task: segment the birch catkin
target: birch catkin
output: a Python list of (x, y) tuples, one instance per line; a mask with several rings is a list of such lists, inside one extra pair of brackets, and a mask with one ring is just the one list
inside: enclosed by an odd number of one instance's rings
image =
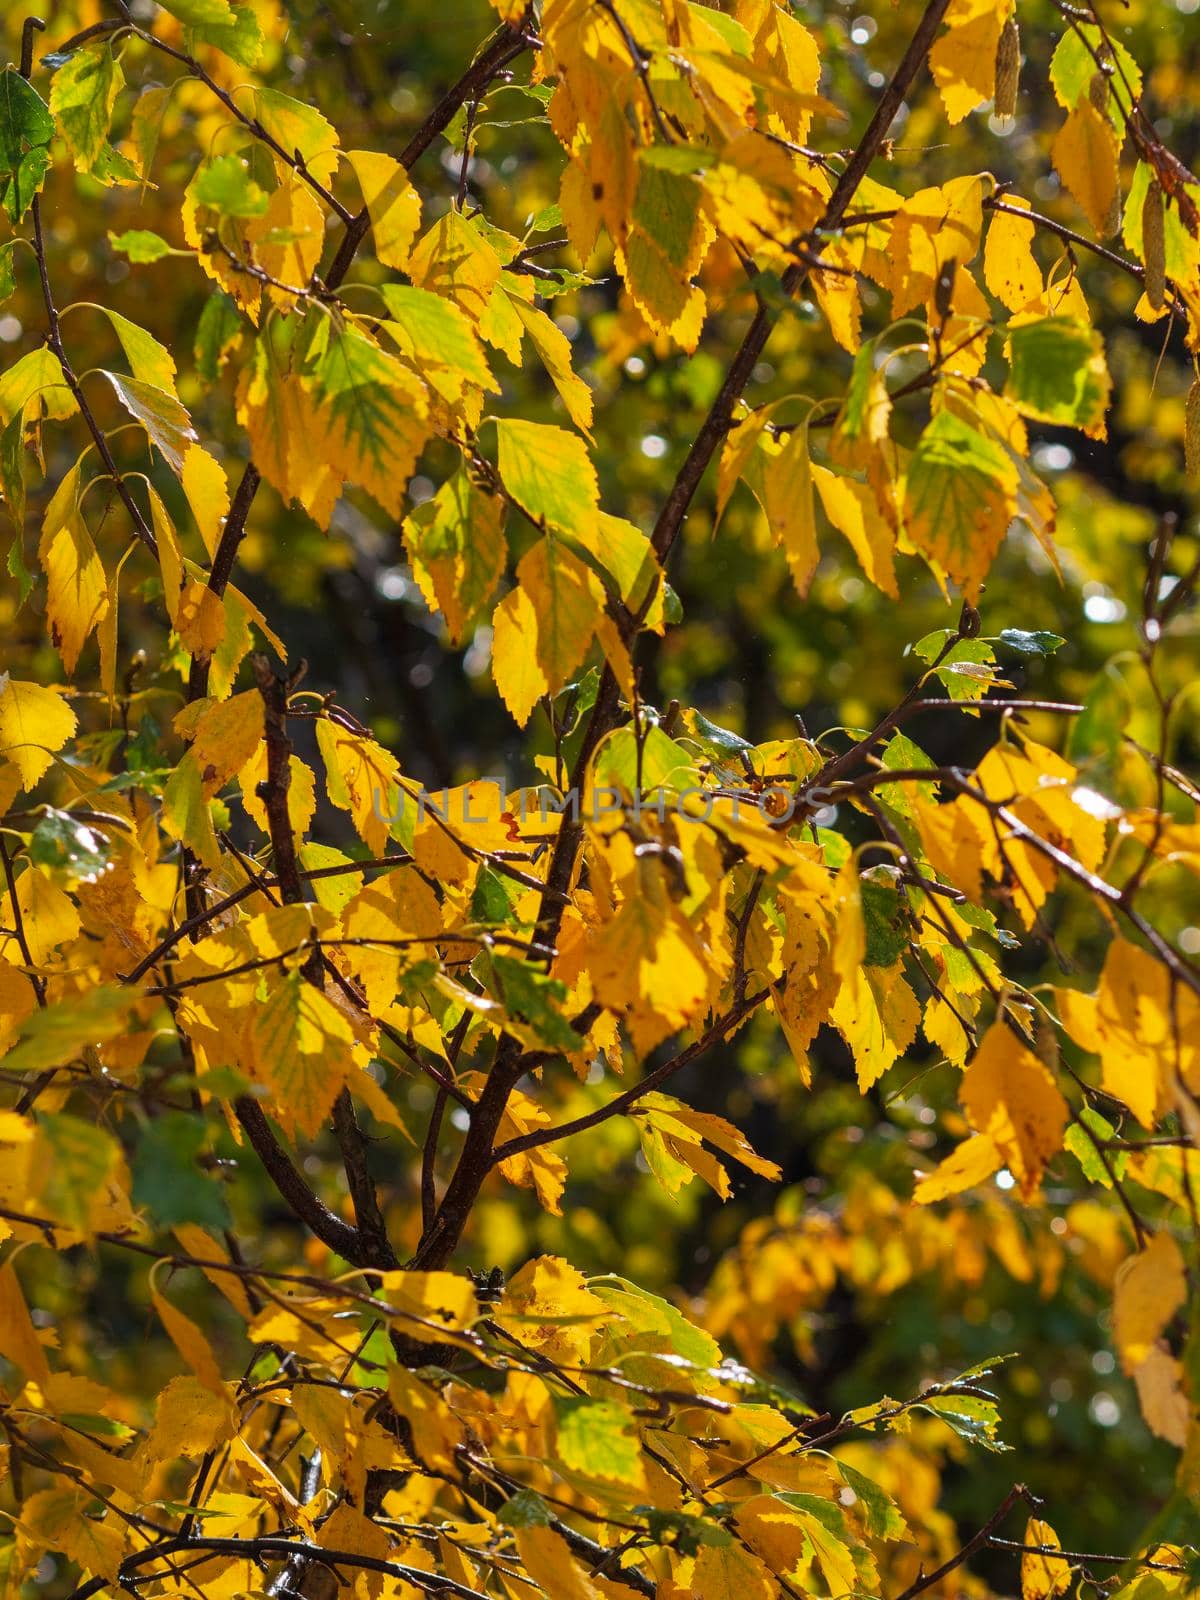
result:
[(1194, 479), (1200, 479), (1200, 376), (1194, 378), (1187, 394), (1185, 406), (1185, 466), (1188, 476)]
[(1149, 184), (1143, 208), (1143, 257), (1145, 268), (1144, 288), (1147, 299), (1155, 312), (1161, 311), (1165, 302), (1165, 250), (1163, 190), (1155, 177)]
[(1015, 18), (1010, 17), (1004, 24), (997, 46), (995, 65), (994, 114), (998, 119), (1010, 120), (1015, 115), (1020, 72), (1021, 53), (1019, 28)]

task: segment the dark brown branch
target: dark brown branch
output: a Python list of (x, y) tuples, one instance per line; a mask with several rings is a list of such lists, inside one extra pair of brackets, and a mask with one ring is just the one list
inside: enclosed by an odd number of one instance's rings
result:
[[(267, 818), (280, 894), (285, 904), (301, 904), (304, 894), (288, 805), (292, 748), (287, 731), (287, 700), (290, 684), (279, 676), (266, 655), (254, 654), (252, 666), (264, 708), (264, 727), (267, 756), (267, 777), (260, 790)], [(399, 1264), (389, 1243), (376, 1188), (369, 1171), (365, 1138), (358, 1123), (349, 1090), (343, 1086), (333, 1107), (333, 1122), (357, 1222), (353, 1235), (353, 1262), (386, 1270)], [(324, 993), (325, 962), (320, 948), (315, 944), (300, 968), (305, 980)], [(241, 1101), (237, 1113), (242, 1117)]]
[[(1001, 195), (984, 198), (983, 208), (1021, 218), (1058, 237), (1069, 245), (1083, 248), (1108, 264), (1124, 272), (1140, 283), (1144, 283), (1145, 269), (1134, 261), (1124, 257), (1080, 233), (1044, 215), (1025, 208), (1006, 203)], [(1178, 301), (1170, 300), (1168, 308), (1172, 314), (1186, 317), (1186, 310)]]
[[(487, 40), (479, 54), (458, 80), (445, 92), (398, 156), (401, 167), (407, 172), (451, 122), (463, 103), (480, 97), (488, 84), (508, 63), (531, 46), (519, 23), (516, 28), (504, 24)], [(371, 224), (365, 205), (347, 224), (347, 229), (325, 279), (326, 287), (334, 291), (341, 285)]]
[(235, 1103), (236, 1114), (256, 1154), (279, 1193), (299, 1219), (328, 1247), (354, 1265), (364, 1267), (372, 1264), (364, 1255), (363, 1242), (358, 1230), (335, 1215), (310, 1188), (276, 1138), (258, 1102), (250, 1096), (240, 1096)]
[(708, 1050), (768, 997), (768, 990), (761, 990), (740, 1001), (697, 1040), (669, 1060), (650, 1072), (640, 1082), (593, 1111), (559, 1126), (540, 1129), (510, 1140), (493, 1151), (491, 1162), (495, 1164), (527, 1151), (580, 1133), (629, 1110), (646, 1095), (652, 1092)]
[(98, 424), (66, 353), (61, 334), (60, 321), (50, 282), (41, 216), (40, 197), (34, 197), (31, 208), (34, 232), (34, 246), (48, 327), (47, 345), (59, 361), (65, 382), (72, 394), (92, 438), (105, 471), (129, 515), (137, 536), (157, 558), (157, 541), (117, 467), (106, 436)]
[(1035, 1510), (1039, 1504), (1023, 1484), (1015, 1484), (993, 1514), (956, 1553), (933, 1572), (928, 1574), (923, 1573), (895, 1600), (910, 1600), (932, 1587), (990, 1542), (995, 1531), (1019, 1500), (1024, 1500)]

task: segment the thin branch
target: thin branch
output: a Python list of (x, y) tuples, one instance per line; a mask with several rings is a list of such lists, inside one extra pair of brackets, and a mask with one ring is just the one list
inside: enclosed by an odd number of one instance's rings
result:
[(1019, 1500), (1025, 1500), (1034, 1510), (1040, 1505), (1023, 1484), (1016, 1484), (980, 1529), (950, 1558), (930, 1574), (921, 1573), (915, 1581), (898, 1596), (895, 1600), (910, 1600), (932, 1587), (990, 1542), (994, 1533)]
[(642, 1098), (655, 1090), (722, 1039), (742, 1020), (768, 997), (769, 990), (759, 990), (736, 1004), (697, 1040), (669, 1060), (650, 1072), (638, 1083), (591, 1112), (558, 1126), (540, 1129), (508, 1141), (494, 1150), (491, 1159), (493, 1165), (527, 1151), (580, 1133), (629, 1110)]

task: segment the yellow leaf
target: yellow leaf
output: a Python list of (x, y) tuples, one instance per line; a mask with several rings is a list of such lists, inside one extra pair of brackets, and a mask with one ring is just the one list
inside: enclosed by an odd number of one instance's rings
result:
[(228, 1400), (219, 1403), (212, 1389), (191, 1375), (173, 1378), (160, 1390), (155, 1412), (155, 1423), (144, 1447), (150, 1461), (165, 1461), (180, 1458), (198, 1460), (211, 1450), (233, 1438), (236, 1429), (233, 1409)]
[(52, 640), (61, 655), (67, 673), (73, 671), (84, 643), (108, 610), (109, 602), (104, 568), (82, 515), (72, 508), (61, 521), (53, 521), (48, 510), (39, 545), (39, 558), (47, 578), (46, 608)]
[(522, 1344), (554, 1361), (577, 1362), (584, 1358), (596, 1333), (610, 1315), (606, 1302), (587, 1288), (583, 1275), (566, 1261), (552, 1256), (541, 1256), (526, 1262), (510, 1279), (495, 1319), (518, 1337)]
[(191, 741), (192, 753), (200, 769), (205, 795), (210, 796), (219, 791), (234, 773), (246, 766), (254, 756), (263, 740), (264, 716), (262, 695), (255, 689), (238, 694), (223, 703), (207, 699), (194, 702), (177, 715), (174, 725), (177, 733)]
[(487, 310), (502, 267), (499, 256), (476, 228), (472, 227), (458, 211), (450, 210), (424, 234), (411, 253), (406, 270), (415, 286), (449, 296), (476, 326)]
[(396, 997), (400, 972), (414, 962), (430, 958), (433, 939), (443, 931), (443, 914), (436, 895), (415, 866), (392, 871), (384, 878), (359, 889), (347, 903), (341, 917), (341, 933), (346, 939), (392, 941), (401, 938), (431, 941), (405, 950), (384, 943), (345, 948), (340, 957), (363, 986), (372, 1013), (382, 1016)]
[(769, 444), (765, 435), (759, 445), (765, 457), (761, 471), (762, 503), (773, 535), (782, 543), (792, 579), (801, 596), (806, 596), (820, 557), (816, 537), (813, 484), (808, 445), (808, 430), (807, 424), (791, 429), (777, 445)]
[(155, 1309), (169, 1336), (196, 1376), (205, 1387), (224, 1398), (226, 1391), (212, 1348), (198, 1326), (161, 1295), (157, 1289), (152, 1287), (151, 1296)]
[(899, 598), (893, 558), (894, 535), (879, 510), (876, 498), (869, 485), (836, 473), (822, 466), (813, 463), (812, 474), (825, 514), (832, 526), (846, 538), (868, 580), (893, 599)]
[(162, 826), (167, 835), (184, 843), (212, 870), (217, 870), (222, 862), (203, 781), (202, 772), (194, 755), (189, 749), (176, 765), (164, 788), (161, 818)]
[(625, 897), (617, 913), (594, 935), (589, 966), (596, 1000), (626, 1018), (636, 1050), (642, 1054), (701, 1015), (710, 995), (711, 969), (694, 930), (669, 897), (660, 866), (640, 862), (638, 875), (627, 883)]
[[(1036, 230), (1034, 224), (1005, 211), (994, 211), (989, 224), (984, 249), (984, 276), (987, 287), (1010, 311), (1020, 312), (1041, 297), (1044, 291), (1043, 277), (1031, 250)], [(1005, 206), (1029, 209), (1028, 202), (1006, 192), (1003, 198)]]
[[(290, 288), (305, 289), (319, 262), (324, 241), (324, 212), (307, 184), (289, 170), (270, 197), (266, 211), (246, 224), (245, 235), (259, 266), (274, 279)], [(273, 284), (267, 284), (267, 298), (286, 312), (297, 304), (296, 296)]]
[(1191, 1403), (1183, 1385), (1184, 1367), (1160, 1345), (1155, 1345), (1133, 1373), (1143, 1417), (1153, 1433), (1181, 1449), (1187, 1445), (1192, 1418)]
[(991, 178), (977, 175), (954, 179), (943, 186), (924, 189), (902, 203), (893, 222), (887, 249), (864, 257), (864, 265), (892, 295), (892, 312), (894, 319), (929, 299), (940, 276), (951, 261), (969, 263), (978, 251), (982, 227), (982, 200)]
[[(81, 925), (78, 910), (68, 895), (39, 868), (30, 866), (17, 879), (15, 896), (31, 961), (36, 968), (53, 961), (55, 950), (77, 938)], [(0, 934), (0, 956), (11, 962), (24, 964), (24, 956), (16, 939)], [(12, 928), (14, 920), (11, 898), (6, 895), (0, 900), (0, 917), (5, 927)]]
[(913, 1199), (917, 1204), (931, 1204), (974, 1187), (992, 1175), (1001, 1166), (1001, 1157), (992, 1138), (987, 1134), (976, 1134), (958, 1146), (935, 1170), (921, 1178), (914, 1188)]
[(594, 532), (598, 511), (598, 483), (595, 470), (582, 440), (563, 429), (517, 419), (500, 419), (496, 424), (500, 476), (507, 491), (536, 525), (586, 538)]
[(1062, 1147), (1062, 1134), (1070, 1112), (1047, 1067), (999, 1021), (989, 1029), (963, 1077), (960, 1095), (963, 1108), (976, 1131), (990, 1134), (1002, 1159), (1017, 1179), (1026, 1198), (1036, 1193), (1045, 1165)]
[(465, 1274), (448, 1272), (394, 1271), (379, 1274), (379, 1290), (372, 1291), (402, 1312), (438, 1327), (459, 1331), (471, 1325), (479, 1314), (473, 1282)]
[[(499, 1170), (507, 1182), (534, 1192), (540, 1205), (553, 1216), (562, 1216), (561, 1197), (565, 1190), (567, 1167), (564, 1159), (548, 1146), (539, 1146), (506, 1159), (499, 1164)], [(519, 1091), (513, 1091), (506, 1106), (497, 1137), (498, 1144), (550, 1125), (553, 1119), (537, 1101)]]
[(842, 1034), (853, 1052), (860, 1091), (865, 1093), (913, 1043), (920, 1018), (920, 1010), (915, 995), (903, 975), (901, 961), (889, 969), (858, 965), (843, 982), (830, 1013), (830, 1020)]
[(526, 725), (538, 700), (549, 692), (549, 682), (537, 659), (538, 616), (532, 600), (524, 587), (517, 586), (501, 601), (493, 615), (492, 668), (497, 689), (510, 713), (521, 728)]
[(587, 434), (592, 422), (593, 403), (590, 388), (572, 369), (570, 342), (548, 315), (510, 292), (509, 298), (514, 310), (530, 336), (556, 388), (571, 419), (578, 428)]
[(226, 617), (222, 599), (202, 581), (194, 579), (186, 583), (179, 597), (175, 623), (181, 642), (191, 655), (207, 660), (219, 648), (225, 637), (226, 629)]
[(515, 1535), (518, 1553), (526, 1572), (551, 1600), (604, 1600), (604, 1595), (573, 1556), (564, 1538), (553, 1528), (547, 1525), (535, 1524), (516, 1528)]
[[(0, 1266), (0, 1345), (6, 1356), (24, 1375), (27, 1381), (35, 1382), (42, 1388), (46, 1387), (51, 1377), (46, 1355), (35, 1331), (20, 1283), (11, 1260)], [(11, 1159), (7, 1152), (4, 1160)]]
[(230, 1259), (222, 1246), (197, 1224), (177, 1224), (173, 1230), (185, 1254), (203, 1261), (212, 1261), (218, 1265), (211, 1270), (201, 1267), (207, 1278), (248, 1322), (254, 1314), (238, 1273), (218, 1270), (220, 1264), (230, 1265)]
[(938, 564), (952, 580), (962, 585), (968, 599), (976, 599), (990, 565), (1017, 511), (1017, 469), (1001, 446), (945, 409), (937, 413), (926, 428), (909, 463), (906, 488), (905, 517), (907, 533), (920, 552)]
[(533, 545), (516, 568), (518, 581), (529, 596), (536, 618), (535, 659), (553, 694), (567, 683), (588, 651), (598, 620), (604, 613), (604, 592), (598, 578), (558, 539), (546, 538)]
[(778, 1590), (768, 1569), (758, 1556), (731, 1541), (727, 1544), (702, 1546), (696, 1559), (692, 1582), (692, 1592), (709, 1600), (775, 1600)]
[(1112, 207), (1119, 188), (1118, 158), (1119, 148), (1117, 136), (1107, 116), (1101, 115), (1085, 95), (1070, 113), (1052, 144), (1051, 158), (1063, 181), (1084, 211), (1095, 233), (1102, 238), (1112, 231), (1115, 220)]
[(382, 853), (388, 839), (391, 820), (399, 815), (398, 764), (393, 756), (367, 736), (354, 733), (327, 717), (317, 721), (317, 741), (326, 769), (326, 786), (330, 803), (349, 813), (360, 836), (375, 856)]
[(412, 512), (403, 525), (404, 540), (416, 580), (430, 608), (442, 610), (452, 645), (461, 644), (480, 611), (489, 602), (504, 571), (507, 549), (503, 533), (504, 503), (476, 486), (466, 472), (459, 472), (445, 482), (434, 497)]
[[(1026, 1550), (1021, 1559), (1021, 1584), (1022, 1600), (1052, 1600), (1067, 1588), (1071, 1580), (1071, 1566), (1061, 1557)], [(1037, 1518), (1028, 1518), (1023, 1542), (1028, 1546), (1044, 1546), (1056, 1549), (1062, 1548), (1058, 1536), (1049, 1524)]]
[(12, 679), (6, 672), (0, 675), (0, 755), (12, 763), (19, 774), (23, 788), (31, 788), (53, 764), (52, 757), (76, 731), (76, 717), (66, 704), (60, 689)]
[(125, 1525), (112, 1510), (100, 1521), (85, 1514), (92, 1498), (87, 1492), (72, 1488), (41, 1490), (22, 1503), (18, 1527), (23, 1542), (31, 1543), (39, 1550), (50, 1550), (64, 1554), (84, 1570), (115, 1582), (125, 1548)]
[(1133, 1373), (1152, 1351), (1177, 1310), (1186, 1301), (1187, 1289), (1183, 1259), (1178, 1246), (1169, 1233), (1161, 1229), (1143, 1250), (1125, 1260), (1118, 1269), (1115, 1280), (1113, 1314), (1115, 1340), (1125, 1372)]
[(432, 1471), (449, 1473), (455, 1470), (455, 1451), (464, 1441), (464, 1427), (431, 1384), (398, 1366), (392, 1366), (388, 1375), (388, 1397), (396, 1411), (411, 1423), (414, 1455)]
[(949, 122), (957, 125), (979, 105), (992, 98), (997, 48), (1004, 23), (1013, 8), (1012, 0), (951, 0), (945, 19), (948, 31), (936, 41), (929, 54), (930, 71), (941, 93)]
[(217, 460), (199, 444), (192, 444), (184, 456), (181, 480), (183, 489), (207, 552), (210, 558), (215, 554), (224, 522), (231, 506), (225, 470)]
[(376, 256), (385, 265), (404, 271), (407, 267), (410, 247), (420, 224), (421, 201), (408, 178), (406, 169), (397, 161), (381, 152), (365, 151), (345, 151), (345, 158), (355, 173), (371, 223)]
[[(287, 795), (289, 821), (295, 834), (303, 837), (311, 823), (316, 810), (315, 776), (311, 768), (298, 755), (289, 756), (289, 779)], [(256, 790), (267, 778), (267, 749), (264, 741), (258, 745), (254, 753), (238, 773), (242, 804), (247, 814), (263, 833), (269, 832), (266, 809)]]
[(276, 984), (254, 1011), (249, 1025), (249, 1045), (255, 1077), (271, 1090), (270, 1109), (285, 1128), (298, 1128), (310, 1137), (316, 1135), (352, 1068), (353, 1033), (348, 1022), (328, 998), (294, 970)]

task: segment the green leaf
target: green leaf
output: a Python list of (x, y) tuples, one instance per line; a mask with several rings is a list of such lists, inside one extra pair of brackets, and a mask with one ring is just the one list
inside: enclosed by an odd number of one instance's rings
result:
[(50, 165), (49, 148), (39, 146), (29, 151), (22, 159), (16, 172), (3, 185), (3, 202), (6, 213), (11, 221), (15, 223), (21, 220), (32, 201), (41, 190)]
[(596, 522), (599, 492), (595, 469), (582, 439), (564, 429), (516, 419), (503, 419), (496, 422), (500, 476), (507, 491), (536, 524), (584, 534), (591, 532)]
[(265, 41), (258, 19), (254, 11), (248, 6), (234, 6), (232, 10), (234, 22), (205, 24), (194, 27), (193, 39), (210, 44), (244, 67), (253, 68), (260, 58)]
[(1083, 712), (1073, 720), (1068, 737), (1067, 756), (1075, 764), (1086, 767), (1091, 777), (1106, 776), (1110, 778), (1117, 772), (1123, 736), (1132, 712), (1129, 694), (1118, 672), (1106, 667), (1099, 675), (1085, 697)]
[(6, 559), (6, 568), (10, 576), (17, 581), (19, 588), (19, 604), (23, 606), (34, 586), (34, 578), (25, 564), (21, 535), (17, 533), (10, 544)]
[(908, 926), (905, 904), (897, 886), (884, 878), (863, 878), (860, 883), (860, 893), (866, 940), (864, 964), (868, 966), (891, 967), (899, 960), (909, 945)]
[(161, 7), (189, 27), (210, 25), (231, 26), (236, 19), (228, 0), (157, 0)]
[(244, 218), (258, 217), (266, 212), (269, 201), (266, 192), (252, 180), (247, 164), (238, 156), (227, 154), (213, 159), (199, 168), (190, 186), (190, 194), (196, 202), (229, 217)]
[(26, 500), (24, 477), (25, 446), (24, 441), (25, 410), (23, 406), (0, 431), (0, 484), (10, 517), (19, 535), (24, 525)]
[(39, 1121), (39, 1130), (48, 1153), (47, 1178), (40, 1202), (51, 1218), (81, 1231), (87, 1231), (94, 1204), (103, 1194), (121, 1159), (119, 1147), (111, 1135), (91, 1123), (69, 1114), (46, 1115)]
[(48, 807), (36, 826), (30, 840), (30, 859), (34, 864), (64, 870), (76, 880), (90, 880), (103, 870), (109, 858), (109, 850), (105, 839), (69, 812)]
[(951, 579), (963, 586), (969, 598), (976, 596), (1016, 510), (1017, 470), (1003, 448), (948, 410), (940, 410), (925, 429), (908, 466), (905, 513), (907, 532), (918, 549), (944, 569)]
[(153, 263), (173, 253), (170, 245), (155, 232), (148, 230), (129, 230), (119, 235), (109, 232), (108, 239), (113, 248), (128, 256), (130, 261), (139, 264)]
[(557, 1457), (564, 1466), (588, 1478), (638, 1485), (642, 1480), (639, 1437), (630, 1412), (610, 1401), (566, 1400), (558, 1404)]
[[(55, 130), (54, 122), (46, 103), (11, 64), (0, 79), (0, 176), (3, 180), (4, 205), (12, 222), (20, 220), (40, 187), (49, 163), (49, 145)], [(10, 282), (7, 293), (13, 290)]]
[(506, 923), (513, 909), (515, 891), (519, 892), (520, 886), (499, 874), (487, 865), (482, 865), (478, 871), (471, 898), (470, 915), (473, 921), (492, 924)]
[(498, 388), (470, 321), (455, 303), (441, 295), (410, 286), (385, 284), (380, 288), (391, 319), (382, 325), (404, 356), (447, 400), (460, 398), (465, 383), (491, 392)]
[(563, 225), (563, 213), (560, 205), (554, 204), (544, 208), (536, 214), (528, 224), (527, 233), (538, 233), (549, 232)]
[(497, 1514), (497, 1521), (503, 1525), (515, 1529), (550, 1525), (552, 1518), (549, 1509), (541, 1496), (529, 1489), (520, 1489), (506, 1501)]
[(165, 1229), (184, 1223), (196, 1223), (218, 1233), (230, 1226), (231, 1218), (220, 1186), (196, 1167), (195, 1158), (208, 1140), (203, 1119), (184, 1112), (171, 1112), (153, 1119), (141, 1134), (132, 1165), (132, 1198), (135, 1205), (146, 1207), (156, 1225)]
[(418, 586), (431, 608), (443, 612), (452, 645), (463, 642), (479, 614), (492, 597), (505, 569), (507, 547), (503, 532), (504, 502), (475, 485), (464, 469), (445, 481), (434, 497), (415, 509), (403, 523), (404, 541)]
[(4, 245), (0, 245), (0, 307), (16, 288), (16, 272), (13, 259), (16, 254), (16, 240), (12, 238)]
[(690, 1322), (668, 1301), (615, 1274), (589, 1280), (587, 1289), (641, 1333), (660, 1335), (672, 1353), (698, 1370), (705, 1371), (718, 1367), (722, 1359), (720, 1347), (710, 1335)]
[[(1114, 1176), (1118, 1182), (1123, 1176), (1129, 1161), (1128, 1153), (1116, 1150), (1108, 1152), (1108, 1167), (1102, 1159), (1095, 1144), (1111, 1140), (1116, 1136), (1116, 1127), (1092, 1107), (1086, 1105), (1079, 1111), (1079, 1122), (1073, 1122), (1067, 1129), (1064, 1136), (1064, 1146), (1078, 1161), (1086, 1179), (1112, 1189)], [(1089, 1137), (1088, 1128), (1096, 1138)]]
[(91, 170), (90, 177), (105, 187), (118, 186), (130, 187), (143, 184), (144, 180), (139, 170), (129, 158), (106, 141), (102, 146)]
[(1000, 1420), (998, 1404), (994, 1399), (962, 1394), (943, 1394), (926, 1397), (912, 1409), (925, 1411), (943, 1421), (965, 1440), (997, 1453), (1007, 1451), (1010, 1447), (999, 1438), (997, 1432)]
[(664, 1511), (647, 1505), (639, 1505), (632, 1508), (638, 1516), (645, 1520), (650, 1537), (658, 1545), (675, 1549), (685, 1556), (695, 1556), (702, 1546), (726, 1546), (732, 1544), (732, 1535), (715, 1521), (679, 1512)]
[(5, 1057), (5, 1069), (13, 1073), (38, 1072), (77, 1060), (86, 1047), (99, 1045), (125, 1031), (129, 1013), (137, 998), (134, 992), (108, 987), (103, 987), (49, 1005), (34, 1012), (21, 1023), (17, 1043)]
[[(1050, 66), (1050, 81), (1059, 104), (1071, 111), (1087, 92), (1097, 68), (1095, 54), (1104, 44), (1099, 27), (1092, 23), (1071, 21), (1055, 49)], [(1141, 70), (1127, 48), (1115, 39), (1111, 39), (1115, 71), (1109, 76), (1110, 91), (1121, 110), (1127, 113), (1130, 108), (1130, 89), (1135, 97), (1140, 94), (1142, 79)]]
[(549, 1046), (569, 1052), (579, 1049), (582, 1041), (559, 1009), (568, 992), (564, 984), (543, 974), (527, 963), (516, 958), (492, 954), (491, 966), (499, 996), (510, 1015), (524, 1022)]
[(101, 306), (119, 340), (130, 366), (133, 378), (141, 384), (164, 392), (172, 398), (175, 394), (175, 362), (169, 351), (144, 328), (107, 306)]
[(852, 1490), (863, 1511), (863, 1519), (868, 1536), (875, 1538), (890, 1539), (907, 1537), (909, 1532), (907, 1523), (892, 1499), (876, 1482), (844, 1460), (837, 1457), (836, 1466), (847, 1487)]
[[(981, 639), (963, 639), (956, 642), (936, 672), (952, 698), (966, 701), (979, 699), (995, 681), (995, 675), (988, 670), (994, 661), (994, 653), (990, 644)], [(937, 630), (914, 645), (914, 652), (930, 663), (935, 660), (948, 635), (947, 630)]]
[(1094, 330), (1065, 317), (1052, 317), (1012, 327), (1009, 336), (1010, 373), (1005, 392), (1025, 415), (1048, 422), (1076, 427), (1091, 433), (1102, 427), (1111, 385), (1105, 361), (1101, 336)]
[(427, 436), (425, 391), (417, 378), (365, 336), (346, 328), (332, 339), (317, 372), (318, 391), (326, 403), (327, 434), (325, 444), (348, 479), (364, 488), (389, 513), (399, 515), (407, 483)]
[(1017, 629), (1004, 629), (999, 636), (1000, 642), (1022, 654), (1043, 657), (1051, 655), (1066, 642), (1064, 638), (1053, 633), (1045, 631), (1037, 631), (1029, 632)]
[(74, 52), (56, 73), (51, 91), (50, 108), (72, 153), (83, 171), (89, 171), (106, 145), (113, 107), (124, 78), (108, 44), (98, 44)]
[(199, 375), (210, 383), (215, 383), (225, 362), (243, 334), (243, 323), (235, 301), (223, 291), (216, 291), (206, 301), (198, 321), (194, 344), (194, 355)]

